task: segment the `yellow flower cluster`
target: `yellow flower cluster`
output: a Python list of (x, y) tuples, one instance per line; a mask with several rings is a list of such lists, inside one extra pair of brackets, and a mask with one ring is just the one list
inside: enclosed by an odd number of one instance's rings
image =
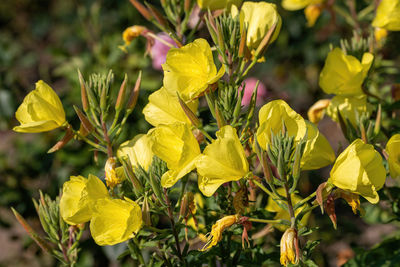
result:
[(75, 225), (82, 224), (90, 221), (90, 229), (92, 237), (97, 244), (102, 246), (107, 245), (112, 245), (123, 242), (127, 240), (140, 230), (142, 223), (142, 215), (140, 207), (132, 200), (125, 198), (125, 200), (111, 198), (103, 182), (95, 176), (89, 175), (88, 179), (81, 176), (72, 176), (69, 181), (65, 182), (63, 186), (63, 192), (60, 201), (60, 212), (61, 216), (68, 224)]

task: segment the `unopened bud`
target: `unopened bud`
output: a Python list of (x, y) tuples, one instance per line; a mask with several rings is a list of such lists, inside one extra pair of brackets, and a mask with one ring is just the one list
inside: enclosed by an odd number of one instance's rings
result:
[(241, 58), (245, 56), (245, 51), (247, 47), (246, 46), (247, 32), (245, 28), (242, 30), (241, 37), (239, 46), (238, 55)]
[(122, 107), (122, 102), (123, 102), (125, 97), (126, 87), (128, 79), (128, 77), (125, 73), (125, 76), (120, 88), (116, 102), (115, 107), (116, 110), (120, 110)]
[(78, 107), (74, 106), (73, 106), (78, 116), (80, 121), (81, 121), (82, 125), (87, 133), (91, 133), (94, 129), (93, 125), (92, 125), (88, 119)]
[(68, 126), (68, 127), (65, 134), (63, 138), (59, 141), (50, 149), (49, 149), (47, 153), (52, 153), (56, 151), (57, 151), (62, 148), (73, 138), (74, 134), (71, 126)]
[(113, 188), (120, 183), (121, 183), (123, 179), (119, 178), (116, 171), (116, 162), (115, 157), (111, 157), (107, 159), (104, 169), (105, 171), (105, 178), (107, 186)]
[(86, 112), (87, 110), (88, 112), (89, 106), (87, 94), (85, 81), (79, 69), (78, 70), (78, 75), (81, 88), (81, 98), (83, 110)]
[(276, 23), (271, 26), (271, 27), (260, 43), (254, 55), (257, 58), (261, 55), (263, 54), (269, 43), (277, 26), (277, 23)]
[(164, 17), (155, 7), (148, 3), (146, 3), (147, 6), (150, 12), (158, 23), (163, 26), (166, 27), (168, 27), (168, 23), (166, 19)]
[(147, 198), (145, 196), (142, 206), (142, 217), (143, 223), (147, 226), (151, 226), (151, 218), (150, 209)]
[(217, 103), (215, 103), (215, 112), (218, 128), (220, 129), (227, 124), (226, 123), (226, 122), (219, 108)]
[(307, 20), (307, 26), (309, 27), (313, 27), (316, 21), (322, 12), (323, 6), (319, 4), (315, 4), (313, 5), (309, 5), (304, 9), (304, 13)]
[(200, 121), (198, 118), (188, 106), (181, 98), (178, 93), (177, 95), (179, 103), (183, 110), (186, 115), (191, 122), (193, 126), (197, 127), (198, 129), (201, 125)]
[(181, 202), (181, 206), (179, 216), (185, 218), (189, 215), (190, 215), (196, 212), (196, 206), (194, 200), (194, 194), (191, 192), (187, 192), (183, 197)]
[(141, 13), (143, 17), (150, 21), (153, 18), (151, 14), (148, 9), (139, 2), (136, 0), (130, 0), (131, 4), (137, 9), (139, 13)]
[(137, 102), (139, 94), (141, 82), (142, 74), (141, 70), (135, 83), (134, 89), (132, 90), (127, 106), (127, 110), (133, 110)]

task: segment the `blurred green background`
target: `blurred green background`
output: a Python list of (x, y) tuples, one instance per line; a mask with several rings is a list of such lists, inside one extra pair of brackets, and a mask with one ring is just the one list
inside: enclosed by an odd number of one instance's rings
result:
[[(130, 77), (129, 86), (133, 85), (140, 69), (144, 75), (140, 96), (136, 110), (129, 120), (129, 128), (122, 137), (128, 139), (139, 133), (145, 133), (149, 127), (141, 112), (151, 92), (158, 89), (162, 83), (162, 72), (151, 69), (151, 57), (144, 56), (146, 40), (138, 38), (129, 46), (127, 55), (117, 47), (123, 43), (121, 35), (125, 28), (132, 25), (145, 25), (156, 32), (156, 28), (146, 22), (127, 0), (110, 1), (102, 0), (76, 0), (72, 1), (52, 0), (2, 0), (0, 4), (0, 248), (0, 266), (53, 266), (57, 264), (53, 259), (41, 252), (38, 246), (29, 239), (10, 211), (11, 206), (18, 210), (36, 230), (40, 227), (31, 199), (39, 197), (38, 189), (54, 197), (59, 194), (59, 189), (69, 176), (92, 173), (102, 176), (102, 167), (95, 164), (92, 153), (83, 143), (76, 141), (69, 144), (63, 149), (53, 154), (45, 152), (63, 136), (60, 131), (38, 134), (16, 134), (11, 129), (18, 123), (13, 115), (26, 94), (32, 90), (36, 81), (43, 80), (53, 87), (62, 100), (69, 121), (77, 127), (79, 123), (71, 105), (80, 105), (80, 92), (77, 71), (78, 67), (85, 77), (94, 72), (107, 73), (110, 68), (115, 72), (115, 87), (121, 82), (125, 73)], [(330, 45), (338, 46), (341, 37), (351, 37), (352, 31), (339, 16), (336, 25), (331, 24), (329, 14), (324, 12), (314, 28), (308, 28), (302, 11), (294, 12), (283, 11), (278, 2), (279, 11), (283, 19), (283, 25), (279, 38), (268, 50), (265, 63), (259, 64), (250, 74), (261, 80), (267, 87), (269, 99), (282, 98), (288, 101), (296, 111), (305, 116), (308, 108), (323, 95), (318, 86), (318, 78)], [(353, 257), (355, 248), (369, 248), (387, 235), (394, 235), (397, 228), (391, 224), (382, 225), (388, 215), (376, 208), (371, 208), (366, 223), (351, 213), (351, 209), (343, 203), (337, 205), (338, 214), (338, 230), (334, 231), (327, 217), (320, 218), (318, 209), (311, 220), (313, 225), (317, 224), (322, 228), (314, 238), (324, 240), (313, 257), (321, 266), (335, 266), (339, 257)], [(100, 248), (89, 238), (85, 236), (79, 262), (79, 266), (119, 266), (115, 257), (122, 251), (120, 246)], [(304, 174), (301, 194), (306, 195), (314, 190), (319, 183), (328, 177), (329, 169)], [(336, 124), (326, 118), (320, 125), (321, 131), (326, 134), (336, 150), (345, 141)], [(399, 62), (399, 55), (400, 37), (398, 33), (391, 33), (384, 50), (385, 57)], [(388, 78), (399, 81), (398, 75)], [(157, 5), (159, 1), (149, 1)], [(362, 6), (366, 1), (358, 1)]]

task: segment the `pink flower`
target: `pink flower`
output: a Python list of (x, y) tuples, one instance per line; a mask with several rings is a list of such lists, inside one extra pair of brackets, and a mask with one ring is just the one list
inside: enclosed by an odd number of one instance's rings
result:
[[(241, 104), (244, 106), (248, 106), (250, 103), (252, 94), (255, 89), (258, 79), (251, 77), (249, 78), (248, 78), (244, 81), (245, 83), (244, 93)], [(263, 104), (268, 94), (268, 92), (266, 86), (260, 81), (258, 88), (256, 102), (256, 106), (259, 106)], [(242, 86), (239, 90), (240, 90), (239, 93), (242, 89)]]
[(167, 45), (158, 39), (161, 39), (166, 42), (171, 44), (175, 47), (177, 47), (174, 41), (165, 33), (158, 33), (156, 36), (159, 38), (154, 38), (154, 43), (151, 49), (152, 65), (154, 69), (158, 70), (162, 70), (162, 64), (164, 64), (166, 60), (166, 56), (168, 52), (171, 47)]

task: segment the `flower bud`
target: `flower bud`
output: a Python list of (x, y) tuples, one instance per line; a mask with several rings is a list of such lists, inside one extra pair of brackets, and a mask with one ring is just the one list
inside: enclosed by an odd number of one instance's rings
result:
[(117, 174), (116, 169), (116, 162), (115, 157), (111, 157), (107, 159), (105, 166), (105, 178), (107, 186), (112, 188), (123, 181), (124, 177), (123, 176), (119, 177)]
[(324, 117), (326, 109), (329, 105), (331, 100), (329, 99), (323, 99), (319, 100), (311, 106), (307, 113), (308, 117), (309, 120), (313, 123), (318, 124), (319, 121)]
[(307, 26), (309, 27), (313, 27), (316, 21), (320, 15), (322, 10), (322, 5), (317, 4), (315, 5), (310, 5), (306, 7), (304, 11), (306, 19), (307, 19)]

